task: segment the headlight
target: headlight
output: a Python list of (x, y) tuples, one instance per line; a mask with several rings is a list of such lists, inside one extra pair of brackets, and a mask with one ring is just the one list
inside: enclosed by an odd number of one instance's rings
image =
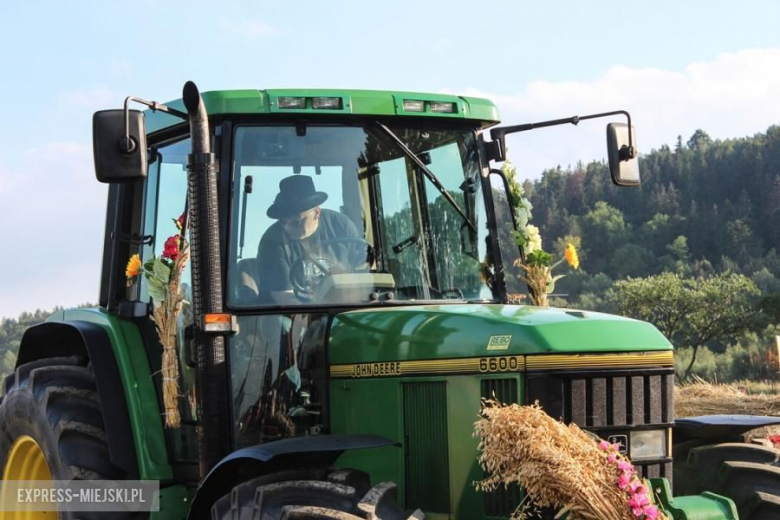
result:
[(441, 102), (431, 101), (430, 107), (432, 112), (447, 113), (454, 113), (456, 112), (455, 108), (455, 104), (450, 102)]
[(314, 97), (312, 100), (312, 108), (317, 109), (329, 109), (338, 110), (342, 109), (342, 101), (340, 97)]
[(411, 112), (425, 112), (425, 102), (421, 100), (409, 100), (405, 99), (403, 102), (403, 107), (404, 111)]
[(652, 459), (663, 458), (667, 456), (666, 449), (666, 432), (663, 430), (641, 430), (630, 432), (630, 451), (629, 456), (632, 461), (638, 461)]
[(278, 97), (278, 105), (280, 109), (306, 109), (306, 97), (291, 97)]

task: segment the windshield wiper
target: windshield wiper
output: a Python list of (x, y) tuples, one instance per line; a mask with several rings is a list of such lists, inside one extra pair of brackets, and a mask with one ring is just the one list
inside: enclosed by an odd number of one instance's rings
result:
[(393, 252), (398, 255), (406, 249), (412, 245), (418, 244), (419, 240), (419, 236), (413, 235), (397, 244), (392, 247)]
[(477, 228), (470, 220), (464, 211), (460, 207), (451, 195), (447, 191), (439, 180), (435, 175), (415, 153), (409, 149), (407, 145), (391, 130), (380, 122), (376, 121), (377, 126), (396, 143), (408, 158), (412, 160), (450, 204), (476, 234)]

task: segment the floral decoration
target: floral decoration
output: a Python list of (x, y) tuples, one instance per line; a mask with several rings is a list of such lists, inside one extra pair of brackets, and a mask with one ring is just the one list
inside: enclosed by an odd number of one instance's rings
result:
[(637, 475), (636, 471), (632, 464), (619, 453), (619, 446), (602, 440), (598, 446), (604, 453), (609, 463), (614, 465), (617, 473), (616, 484), (619, 489), (626, 493), (627, 497), (626, 501), (632, 513), (637, 520), (657, 520), (662, 517), (660, 511), (653, 503), (651, 491)]
[(508, 182), (514, 206), (513, 210), (517, 228), (513, 233), (513, 237), (517, 245), (522, 248), (525, 259), (519, 258), (513, 264), (522, 269), (523, 273), (520, 277), (529, 287), (533, 304), (539, 306), (549, 306), (548, 295), (554, 291), (555, 283), (566, 275), (552, 276), (552, 270), (561, 264), (564, 260), (574, 269), (579, 269), (579, 257), (574, 245), (569, 243), (564, 253), (564, 258), (555, 263), (552, 262), (552, 256), (543, 250), (542, 239), (539, 228), (531, 223), (533, 206), (526, 196), (523, 187), (516, 179), (516, 170), (509, 161), (505, 161), (502, 170)]
[(178, 219), (172, 219), (179, 232), (165, 240), (162, 255), (143, 263), (137, 254), (133, 255), (128, 262), (126, 272), (129, 286), (142, 274), (146, 278), (148, 290), (153, 302), (153, 309), (151, 318), (155, 324), (159, 339), (163, 347), (162, 362), (163, 393), (165, 412), (165, 426), (171, 428), (180, 427), (179, 401), (179, 372), (176, 335), (178, 318), (186, 302), (181, 286), (181, 275), (189, 258), (189, 245), (184, 237), (186, 216), (182, 214)]

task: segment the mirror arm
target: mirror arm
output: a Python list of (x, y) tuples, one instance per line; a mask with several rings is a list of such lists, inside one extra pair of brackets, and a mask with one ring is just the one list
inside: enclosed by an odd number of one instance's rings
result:
[[(588, 115), (584, 116), (574, 116), (566, 118), (511, 126), (495, 128), (490, 131), (492, 143), (486, 143), (486, 146), (494, 143), (498, 143), (489, 147), (490, 151), (490, 159), (499, 160), (506, 160), (504, 142), (505, 135), (520, 132), (541, 128), (566, 124), (570, 124), (577, 125), (580, 121), (598, 118), (620, 114), (624, 114), (627, 118), (628, 122), (628, 127), (631, 128), (631, 115), (626, 111), (621, 110)], [(629, 132), (629, 147), (620, 149), (620, 161), (627, 161), (636, 157), (637, 153), (632, 141), (631, 132)]]
[(155, 101), (149, 101), (139, 98), (129, 96), (125, 99), (124, 106), (124, 113), (125, 133), (124, 140), (118, 143), (120, 150), (124, 153), (130, 154), (134, 152), (136, 148), (135, 140), (130, 137), (129, 126), (129, 103), (132, 101), (150, 107), (153, 112), (160, 111), (180, 118), (184, 120), (188, 119), (187, 114)]

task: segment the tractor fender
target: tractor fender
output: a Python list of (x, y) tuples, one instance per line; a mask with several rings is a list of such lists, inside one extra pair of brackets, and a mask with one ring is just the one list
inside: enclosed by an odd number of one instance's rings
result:
[(126, 399), (119, 370), (109, 336), (103, 328), (95, 324), (81, 321), (47, 321), (29, 328), (23, 334), (16, 361), (16, 367), (40, 359), (53, 357), (82, 356), (88, 358), (91, 364), (100, 401), (111, 462), (126, 473), (129, 479), (137, 479), (139, 474), (136, 451)]
[(200, 484), (190, 508), (189, 518), (209, 518), (211, 506), (220, 498), (229, 492), (237, 484), (268, 473), (303, 468), (331, 466), (345, 450), (392, 446), (401, 447), (400, 443), (375, 435), (351, 434), (336, 434), (334, 435), (318, 435), (285, 439), (241, 449), (226, 456), (214, 466)]
[(740, 436), (750, 430), (767, 426), (780, 424), (780, 417), (755, 416), (751, 415), (706, 415), (708, 416), (689, 417), (676, 419), (674, 425), (674, 444), (679, 444), (683, 442), (694, 440), (701, 440), (710, 443), (741, 441)]

